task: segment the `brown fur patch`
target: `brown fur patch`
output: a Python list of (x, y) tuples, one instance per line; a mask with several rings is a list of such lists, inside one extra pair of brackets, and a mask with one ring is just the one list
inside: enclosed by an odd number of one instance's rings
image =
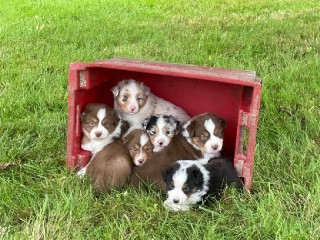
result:
[(98, 192), (109, 192), (113, 188), (123, 187), (126, 183), (129, 178), (131, 171), (132, 166), (132, 162), (129, 153), (120, 140), (119, 139), (106, 146), (93, 157), (90, 162), (87, 166), (86, 175), (90, 176), (92, 184)]
[(141, 108), (143, 108), (146, 103), (148, 99), (148, 96), (142, 87), (136, 94), (131, 94), (133, 93), (129, 90), (131, 89), (125, 85), (121, 88), (117, 97), (115, 97), (115, 100), (122, 111), (129, 113), (130, 111), (130, 106), (129, 102), (133, 100), (137, 101), (139, 108), (139, 112)]
[[(187, 127), (187, 131), (188, 131), (192, 142), (196, 145), (201, 149), (204, 149), (204, 146), (206, 142), (209, 138), (211, 134), (212, 134), (220, 138), (223, 138), (224, 134), (224, 130), (226, 127), (226, 121), (221, 118), (217, 116), (210, 113), (206, 113), (208, 114), (201, 115), (196, 119)], [(211, 119), (215, 125), (215, 129), (213, 133), (208, 132), (204, 125), (204, 121)]]
[(98, 104), (94, 103), (92, 104), (88, 104), (83, 112), (81, 116), (82, 128), (84, 129), (88, 132), (90, 132), (93, 128), (98, 126), (99, 120), (97, 117), (97, 114), (99, 110), (105, 108), (106, 110), (106, 116), (102, 121), (102, 125), (111, 133), (114, 131), (118, 124), (120, 120), (119, 116), (118, 115), (115, 110), (111, 108), (104, 104)]
[(129, 151), (130, 155), (132, 159), (133, 160), (139, 156), (140, 156), (141, 153), (141, 158), (146, 162), (150, 157), (153, 153), (153, 146), (149, 138), (148, 139), (147, 143), (141, 148), (140, 139), (141, 136), (145, 134), (146, 138), (148, 135), (145, 130), (140, 129), (136, 129), (132, 131), (123, 139), (124, 144)]

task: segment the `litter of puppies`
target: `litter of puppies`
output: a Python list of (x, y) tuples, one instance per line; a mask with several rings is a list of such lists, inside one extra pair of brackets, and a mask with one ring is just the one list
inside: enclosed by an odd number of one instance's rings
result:
[(91, 152), (92, 156), (90, 162), (76, 174), (81, 177), (88, 176), (94, 188), (99, 192), (108, 192), (113, 188), (122, 187), (129, 183), (134, 187), (147, 187), (151, 185), (157, 190), (167, 192), (168, 198), (164, 203), (165, 207), (173, 211), (181, 211), (188, 210), (194, 205), (211, 196), (218, 200), (225, 187), (234, 185), (238, 188), (244, 187), (236, 172), (230, 159), (220, 157), (223, 146), (224, 131), (227, 126), (226, 121), (213, 113), (205, 113), (191, 117), (181, 108), (153, 94), (148, 86), (141, 82), (131, 79), (127, 79), (119, 82), (111, 89), (114, 99), (114, 109), (100, 103), (92, 103), (87, 105), (81, 116), (81, 126), (83, 134), (81, 145), (82, 149)]

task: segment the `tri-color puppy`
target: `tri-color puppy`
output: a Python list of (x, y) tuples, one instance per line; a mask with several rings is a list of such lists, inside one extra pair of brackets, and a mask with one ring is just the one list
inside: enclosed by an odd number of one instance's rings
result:
[(129, 151), (131, 157), (133, 161), (134, 165), (139, 166), (143, 165), (153, 153), (153, 146), (148, 135), (145, 130), (139, 129), (135, 129), (123, 138), (123, 142), (126, 147)]
[(121, 135), (121, 130), (124, 123), (119, 117), (116, 111), (108, 107), (104, 104), (88, 104), (81, 116), (82, 128), (85, 135), (89, 140), (89, 149), (94, 154), (87, 166), (80, 170), (77, 174), (80, 178), (86, 175), (90, 177), (93, 187), (99, 192), (107, 192), (116, 187), (123, 187), (129, 178), (133, 164), (131, 158), (120, 137)]
[(143, 126), (144, 128), (147, 132), (154, 147), (153, 151), (155, 152), (159, 152), (160, 151), (169, 144), (174, 136), (178, 133), (179, 129), (179, 121), (177, 121), (171, 114), (170, 116), (162, 114), (159, 114), (151, 116), (144, 121)]
[(225, 158), (217, 158), (212, 160), (207, 164), (203, 165), (199, 161), (185, 160), (181, 160), (176, 162), (163, 173), (163, 180), (165, 181), (167, 189), (167, 194), (168, 198), (164, 201), (164, 206), (170, 210), (175, 211), (186, 211), (195, 205), (204, 202), (212, 202), (221, 198), (224, 189), (228, 186), (234, 185), (235, 187), (240, 189), (243, 185), (234, 168), (231, 159)]
[(152, 115), (159, 114), (171, 115), (175, 117), (179, 122), (183, 123), (187, 122), (190, 118), (186, 112), (181, 108), (161, 98), (156, 96), (150, 92), (150, 88), (144, 85), (144, 83), (136, 81), (132, 79), (128, 79), (119, 82), (116, 86), (112, 88), (112, 92), (114, 97), (114, 108), (117, 110), (121, 117), (129, 123), (130, 127), (129, 131), (136, 128), (141, 128), (143, 123), (146, 118)]
[(166, 191), (166, 186), (162, 178), (162, 172), (178, 160), (184, 159), (189, 160), (194, 160), (206, 157), (202, 162), (206, 162), (210, 158), (219, 156), (222, 147), (224, 130), (226, 126), (225, 121), (219, 117), (211, 113), (207, 113), (195, 117), (190, 120), (182, 127), (182, 131), (173, 137), (170, 144), (159, 152), (155, 152), (143, 166), (139, 167), (134, 167), (130, 179), (132, 185), (136, 187), (140, 185), (144, 186), (147, 184), (152, 184), (155, 189)]

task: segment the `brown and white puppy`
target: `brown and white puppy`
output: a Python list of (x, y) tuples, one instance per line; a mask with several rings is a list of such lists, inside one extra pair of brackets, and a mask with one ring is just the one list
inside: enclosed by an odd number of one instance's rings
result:
[(220, 157), (220, 152), (222, 149), (223, 143), (224, 131), (226, 127), (226, 121), (221, 118), (209, 113), (207, 113), (198, 116), (191, 121), (187, 122), (183, 127), (183, 135), (187, 140), (194, 148), (200, 150), (203, 154), (203, 158), (208, 159), (218, 157)]
[[(124, 121), (120, 121), (120, 125), (116, 125), (120, 119), (118, 115), (115, 111), (108, 107), (104, 104), (97, 103), (93, 103), (87, 105), (84, 111), (81, 115), (81, 122), (82, 130), (84, 135), (83, 136), (81, 144), (81, 149), (92, 152), (94, 154), (102, 149), (106, 145), (115, 137), (119, 137), (128, 127), (128, 123)], [(111, 110), (112, 114), (107, 114), (107, 111), (109, 111)]]
[(136, 81), (132, 79), (128, 79), (119, 82), (116, 86), (112, 88), (112, 92), (114, 97), (114, 107), (118, 112), (121, 117), (126, 121), (128, 121), (130, 127), (129, 131), (136, 128), (142, 128), (142, 124), (146, 118), (152, 115), (159, 114), (171, 115), (176, 118), (179, 122), (183, 123), (187, 122), (190, 118), (184, 110), (165, 100), (161, 98), (156, 96), (150, 92), (150, 89), (141, 82)]
[(89, 104), (85, 109), (81, 116), (82, 124), (82, 128), (86, 137), (89, 139), (90, 149), (93, 154), (93, 156), (87, 166), (80, 170), (77, 174), (80, 178), (86, 175), (90, 177), (93, 187), (99, 192), (107, 192), (116, 187), (123, 187), (129, 178), (132, 167), (132, 161), (128, 151), (123, 144), (120, 137), (121, 133), (121, 128), (124, 122), (120, 119), (115, 110), (112, 109), (103, 104)]
[(162, 172), (178, 160), (194, 160), (202, 158), (201, 162), (205, 164), (212, 157), (218, 156), (220, 150), (221, 150), (223, 142), (223, 133), (226, 126), (225, 121), (219, 117), (211, 113), (207, 113), (195, 117), (188, 121), (182, 128), (181, 132), (173, 137), (170, 144), (165, 148), (162, 151), (154, 153), (144, 165), (140, 167), (134, 167), (132, 172), (130, 181), (133, 186), (137, 187), (140, 185), (152, 184), (155, 189), (164, 191), (166, 190), (166, 186), (162, 178)]
[(144, 121), (143, 126), (144, 128), (147, 132), (154, 147), (153, 151), (155, 152), (159, 152), (160, 151), (169, 144), (174, 136), (178, 133), (179, 129), (179, 121), (177, 121), (174, 117), (170, 115), (170, 116), (162, 114), (159, 114), (151, 116)]
[(131, 157), (133, 161), (134, 165), (139, 166), (143, 165), (150, 157), (153, 153), (153, 146), (145, 130), (139, 129), (135, 129), (123, 138), (123, 142), (129, 151)]

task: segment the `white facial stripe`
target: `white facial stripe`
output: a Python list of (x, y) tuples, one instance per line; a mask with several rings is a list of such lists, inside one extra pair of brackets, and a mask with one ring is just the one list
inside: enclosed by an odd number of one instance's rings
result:
[(98, 122), (98, 126), (94, 129), (97, 131), (102, 131), (106, 129), (102, 126), (102, 122), (105, 117), (106, 117), (106, 110), (107, 109), (104, 108), (100, 109), (97, 113)]
[(140, 136), (140, 141), (141, 149), (144, 145), (145, 147), (145, 145), (148, 141), (149, 139), (147, 135), (145, 134), (144, 134)]
[[(179, 200), (179, 205), (190, 204), (195, 204), (201, 201), (201, 197), (207, 193), (208, 187), (209, 177), (209, 173), (200, 162), (192, 160), (179, 160), (178, 163), (180, 164), (180, 168), (175, 172), (173, 176), (173, 180), (175, 188), (169, 191), (168, 192), (168, 199), (165, 201), (168, 203), (174, 203), (174, 200)], [(182, 188), (184, 184), (187, 180), (187, 171), (186, 173), (187, 168), (192, 167), (190, 166), (195, 165), (198, 167), (202, 174), (204, 182), (203, 188), (199, 190), (188, 197), (183, 191)]]
[[(207, 141), (205, 145), (207, 153), (215, 153), (221, 151), (223, 143), (223, 139), (222, 139), (218, 137), (213, 134), (215, 130), (215, 125), (211, 119), (207, 120), (206, 120), (204, 125), (205, 125), (206, 130), (209, 132), (210, 136), (210, 137)], [(216, 144), (217, 148), (215, 149), (213, 149), (213, 145), (214, 147)]]
[(208, 119), (210, 120), (206, 120), (204, 124), (204, 125), (206, 129), (210, 134), (210, 136), (212, 135), (215, 129), (215, 125), (212, 120), (213, 119)]
[(182, 189), (183, 186), (187, 180), (186, 168), (182, 167), (180, 167), (175, 173), (173, 176), (173, 180), (175, 188), (176, 189)]
[(106, 110), (107, 109), (103, 108), (99, 110), (97, 114), (97, 117), (99, 121), (99, 127), (101, 125), (103, 120), (106, 116)]

